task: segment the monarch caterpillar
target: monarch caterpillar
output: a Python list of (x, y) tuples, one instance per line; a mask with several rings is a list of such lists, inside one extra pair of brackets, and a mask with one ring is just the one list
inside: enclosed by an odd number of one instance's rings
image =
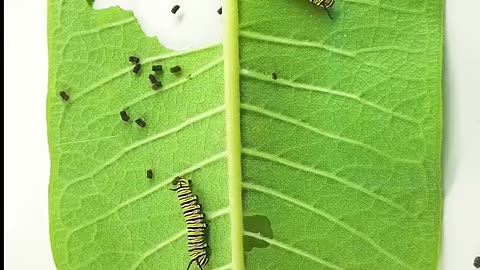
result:
[(332, 5), (333, 7), (334, 1), (335, 0), (309, 0), (309, 2), (314, 4), (318, 6), (322, 6), (326, 11), (329, 17), (333, 20), (333, 19), (328, 10)]
[(171, 191), (176, 191), (183, 213), (187, 226), (188, 243), (189, 255), (191, 259), (188, 265), (187, 270), (188, 270), (193, 262), (194, 262), (203, 270), (202, 266), (205, 266), (209, 261), (206, 250), (207, 245), (205, 241), (205, 229), (207, 225), (204, 220), (204, 216), (201, 210), (201, 206), (197, 200), (197, 196), (193, 195), (191, 188), (191, 181), (177, 176), (172, 183), (176, 187)]

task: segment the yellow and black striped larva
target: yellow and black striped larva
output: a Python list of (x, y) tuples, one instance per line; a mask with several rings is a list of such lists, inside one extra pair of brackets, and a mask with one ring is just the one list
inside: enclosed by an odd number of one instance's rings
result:
[(189, 255), (191, 259), (188, 265), (187, 270), (188, 270), (193, 262), (194, 262), (203, 270), (202, 266), (205, 266), (209, 260), (206, 249), (207, 245), (205, 238), (205, 229), (207, 225), (204, 220), (204, 215), (201, 210), (201, 205), (198, 203), (197, 196), (193, 195), (191, 187), (191, 181), (181, 177), (176, 177), (172, 183), (175, 187), (175, 188), (171, 190), (176, 192), (180, 203), (187, 226), (188, 246)]
[(308, 0), (309, 2), (314, 4), (318, 6), (322, 6), (326, 11), (329, 17), (333, 20), (333, 19), (328, 9), (332, 7), (334, 3), (334, 0)]

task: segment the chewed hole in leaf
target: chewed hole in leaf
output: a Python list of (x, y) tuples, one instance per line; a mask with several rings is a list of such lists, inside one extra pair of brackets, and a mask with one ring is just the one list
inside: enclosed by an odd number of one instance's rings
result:
[[(244, 221), (244, 229), (249, 232), (255, 233), (259, 233), (263, 237), (270, 238), (268, 239), (273, 239), (273, 231), (271, 227), (271, 222), (268, 217), (261, 215), (254, 215), (252, 216), (244, 216), (243, 223)], [(244, 248), (246, 252), (250, 252), (255, 248), (267, 248), (270, 244), (267, 242), (250, 236), (244, 235)]]
[(146, 0), (141, 1), (123, 0), (86, 0), (90, 6), (98, 10), (103, 10), (111, 8), (120, 8), (124, 10), (132, 12), (146, 36), (151, 37), (156, 37), (161, 44), (170, 49), (177, 50), (186, 50), (199, 48), (219, 43), (222, 41), (223, 31), (223, 17), (217, 13), (222, 4), (222, 0), (204, 1), (187, 1), (179, 3), (179, 8), (174, 8), (177, 3), (170, 1)]

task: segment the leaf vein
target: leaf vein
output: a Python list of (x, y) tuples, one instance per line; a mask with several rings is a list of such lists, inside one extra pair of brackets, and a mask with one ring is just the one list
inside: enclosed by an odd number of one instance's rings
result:
[(73, 144), (84, 143), (99, 141), (107, 140), (115, 138), (116, 138), (120, 135), (111, 135), (113, 136), (108, 136), (100, 138), (96, 138), (81, 140), (65, 142), (56, 144), (55, 146), (60, 146)]
[(399, 258), (382, 247), (367, 235), (357, 230), (349, 225), (345, 223), (333, 216), (300, 200), (293, 198), (269, 188), (261, 186), (246, 182), (241, 185), (247, 189), (254, 190), (261, 193), (275, 197), (294, 204), (298, 206), (321, 216), (331, 221), (341, 227), (347, 230), (354, 235), (360, 238), (385, 255), (394, 261), (405, 267), (409, 269), (413, 269), (413, 267)]
[[(164, 241), (160, 243), (153, 248), (144, 253), (141, 257), (134, 265), (132, 269), (133, 270), (138, 269), (139, 266), (149, 257), (156, 252), (160, 250), (167, 245), (177, 240), (181, 237), (185, 235), (186, 235), (187, 231), (186, 229), (176, 234)], [(206, 216), (209, 216), (208, 220), (213, 220), (224, 215), (228, 214), (231, 210), (227, 207), (209, 214)], [(219, 269), (230, 269), (228, 268), (223, 268), (230, 265), (226, 265)]]
[[(120, 204), (116, 207), (97, 217), (85, 223), (79, 225), (74, 228), (68, 233), (67, 240), (67, 245), (70, 239), (70, 238), (75, 232), (94, 224), (116, 213), (121, 209), (128, 206), (132, 203), (148, 196), (160, 189), (165, 187), (169, 184), (178, 176), (187, 174), (197, 170), (210, 164), (225, 158), (226, 154), (225, 152), (222, 152), (197, 163), (186, 169), (182, 171), (176, 173), (172, 176), (163, 182), (127, 200)], [(220, 210), (217, 214), (224, 214)]]
[(114, 22), (106, 24), (101, 27), (91, 29), (82, 31), (79, 31), (74, 33), (69, 36), (68, 37), (62, 50), (62, 56), (65, 49), (70, 43), (73, 38), (79, 37), (91, 34), (98, 33), (104, 30), (112, 28), (119, 26), (122, 26), (135, 21), (135, 19), (133, 16), (126, 19), (124, 19)]
[(421, 10), (406, 9), (387, 5), (382, 5), (379, 0), (375, 2), (366, 0), (345, 0), (345, 2), (355, 3), (359, 4), (363, 4), (388, 10), (395, 11), (403, 13), (418, 14), (424, 14), (426, 11), (426, 1), (424, 1), (423, 9)]
[(181, 79), (162, 88), (162, 91), (155, 92), (151, 91), (140, 97), (135, 99), (128, 103), (125, 107), (130, 107), (142, 101), (147, 98), (156, 94), (165, 92), (165, 91), (173, 88), (183, 84), (192, 79), (203, 73), (216, 66), (222, 63), (223, 63), (223, 57), (220, 57), (208, 63), (192, 73), (191, 74), (190, 76)]
[(357, 95), (347, 93), (326, 88), (320, 87), (313, 85), (301, 83), (279, 78), (276, 80), (272, 80), (271, 77), (261, 73), (244, 69), (241, 70), (241, 75), (251, 78), (271, 83), (290, 87), (295, 89), (313, 91), (342, 97), (356, 101), (364, 105), (375, 109), (391, 116), (416, 124), (420, 124), (420, 121), (414, 118), (399, 113), (375, 103), (362, 98)]
[(268, 42), (288, 45), (300, 47), (308, 47), (324, 49), (324, 50), (349, 57), (355, 57), (355, 53), (350, 52), (345, 50), (323, 44), (322, 43), (307, 41), (303, 41), (291, 39), (286, 38), (267, 35), (265, 34), (243, 30), (239, 32), (241, 37), (249, 38), (255, 40), (263, 41)]
[(242, 153), (274, 162), (280, 164), (284, 165), (291, 168), (321, 176), (331, 179), (346, 186), (359, 191), (396, 209), (410, 216), (414, 217), (415, 215), (400, 205), (390, 199), (371, 191), (360, 185), (354, 183), (346, 179), (340, 177), (331, 173), (323, 171), (318, 169), (312, 168), (302, 164), (278, 157), (269, 153), (259, 151), (253, 149), (243, 148)]
[[(73, 101), (77, 100), (94, 90), (121, 76), (131, 72), (132, 68), (133, 67), (129, 66), (112, 74), (112, 75), (107, 76), (96, 82), (89, 87), (81, 91), (76, 95), (71, 96), (71, 100)], [(179, 52), (175, 52), (149, 57), (141, 60), (141, 64), (146, 64), (161, 60), (163, 60), (175, 57), (187, 55), (192, 53), (201, 51), (220, 46), (217, 44), (215, 45), (201, 48), (188, 51)]]
[(176, 126), (169, 129), (153, 135), (146, 138), (142, 140), (136, 142), (130, 145), (107, 161), (102, 164), (98, 167), (94, 169), (88, 174), (80, 177), (69, 182), (66, 186), (64, 190), (66, 190), (74, 184), (90, 178), (94, 176), (118, 160), (126, 154), (131, 151), (146, 144), (151, 142), (162, 138), (175, 133), (193, 124), (203, 120), (211, 117), (224, 111), (224, 104), (218, 107), (202, 113), (187, 120), (181, 123)]
[[(241, 31), (240, 34), (241, 37), (249, 38), (255, 40), (279, 44), (294, 46), (298, 47), (313, 48), (317, 48), (325, 50), (334, 53), (338, 55), (342, 55), (350, 58), (362, 64), (382, 71), (382, 74), (387, 73), (390, 77), (394, 78), (398, 78), (407, 81), (420, 81), (425, 79), (411, 76), (407, 77), (400, 77), (395, 74), (391, 74), (391, 69), (386, 68), (380, 65), (375, 64), (361, 59), (358, 55), (371, 50), (375, 50), (375, 48), (366, 49), (362, 49), (353, 52), (338, 48), (326, 45), (322, 43), (318, 42), (307, 41), (291, 39), (283, 37), (279, 37), (267, 35), (266, 34), (247, 31)], [(381, 46), (378, 50), (382, 50)], [(396, 47), (388, 47), (391, 49)]]
[(417, 164), (421, 163), (421, 161), (408, 159), (398, 158), (391, 155), (373, 146), (366, 143), (327, 132), (309, 124), (297, 119), (272, 111), (257, 106), (243, 103), (240, 108), (261, 114), (269, 117), (275, 119), (285, 122), (289, 123), (296, 126), (313, 132), (320, 135), (337, 140), (362, 147), (378, 154), (389, 159), (403, 162)]
[(265, 237), (261, 236), (259, 233), (254, 233), (246, 231), (244, 231), (244, 235), (246, 235), (261, 240), (278, 247), (298, 255), (304, 257), (321, 264), (326, 266), (332, 269), (342, 270), (345, 269), (325, 260), (301, 250), (286, 244), (280, 241)]

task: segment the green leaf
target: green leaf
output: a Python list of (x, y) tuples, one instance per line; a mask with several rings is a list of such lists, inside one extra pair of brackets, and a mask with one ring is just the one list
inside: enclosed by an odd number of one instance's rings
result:
[[(443, 3), (439, 1), (400, 1), (389, 3), (366, 0), (338, 0), (330, 11), (335, 20), (330, 20), (324, 10), (303, 0), (285, 1), (227, 0), (224, 5), (225, 44), (184, 52), (173, 52), (162, 47), (155, 39), (145, 37), (132, 14), (118, 9), (94, 11), (87, 1), (49, 0), (49, 71), (48, 123), (51, 158), (50, 221), (52, 249), (58, 269), (186, 269), (189, 261), (185, 225), (177, 198), (170, 189), (170, 182), (181, 174), (191, 179), (207, 218), (210, 261), (206, 269), (436, 269), (439, 251), (441, 207), (440, 159), (441, 147), (441, 83), (443, 28)], [(153, 64), (163, 64), (165, 72), (157, 75), (164, 85), (162, 89), (153, 91), (148, 78)], [(139, 56), (142, 66), (140, 73), (135, 75), (127, 58), (131, 55)], [(167, 70), (178, 63), (182, 68), (182, 74), (172, 75)], [(131, 119), (124, 123), (119, 114), (124, 109)], [(139, 127), (134, 121), (139, 118), (146, 122), (146, 128)], [(61, 90), (70, 96), (68, 102), (60, 99)], [(152, 180), (145, 177), (148, 169), (154, 171)]]

